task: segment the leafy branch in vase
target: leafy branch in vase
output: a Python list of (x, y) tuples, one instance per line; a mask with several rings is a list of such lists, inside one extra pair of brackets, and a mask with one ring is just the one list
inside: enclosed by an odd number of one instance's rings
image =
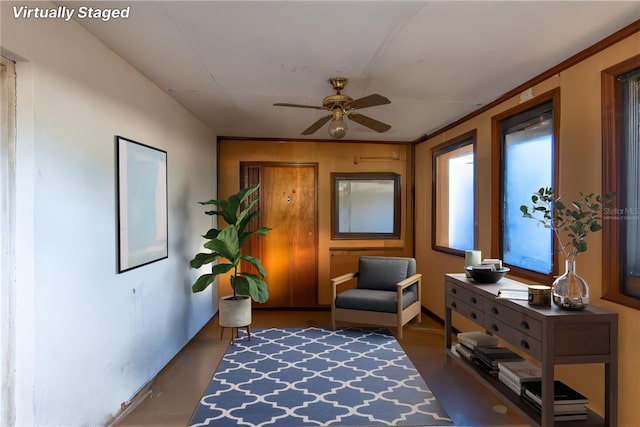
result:
[(615, 192), (609, 192), (604, 197), (591, 193), (586, 195), (580, 192), (580, 199), (566, 204), (561, 200), (562, 196), (556, 197), (552, 188), (548, 187), (542, 187), (531, 196), (532, 205), (529, 209), (525, 204), (520, 207), (523, 217), (535, 220), (546, 228), (553, 230), (559, 244), (560, 251), (567, 259), (572, 258), (583, 252), (587, 252), (587, 243), (585, 239), (590, 232), (597, 232), (601, 230), (601, 213), (603, 208), (610, 205), (615, 196)]

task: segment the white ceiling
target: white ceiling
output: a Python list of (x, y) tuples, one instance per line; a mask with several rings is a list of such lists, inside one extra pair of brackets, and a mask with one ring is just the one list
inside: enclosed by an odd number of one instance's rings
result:
[[(343, 93), (354, 98), (379, 93), (390, 99), (392, 104), (363, 109), (358, 111), (393, 126), (387, 133), (379, 134), (350, 121), (346, 139), (366, 140), (413, 141), (466, 115), (640, 18), (640, 1), (628, 1), (253, 1), (128, 1), (94, 3), (98, 8), (131, 6), (129, 19), (105, 22), (95, 19), (82, 19), (78, 22), (207, 124), (220, 136), (281, 138), (299, 138), (302, 131), (327, 112), (317, 110), (271, 106), (278, 102), (321, 106), (322, 98), (333, 93), (327, 79), (333, 76), (344, 76), (350, 80)], [(329, 139), (326, 125), (308, 138)], [(78, 7), (76, 2), (58, 1), (59, 6)]]

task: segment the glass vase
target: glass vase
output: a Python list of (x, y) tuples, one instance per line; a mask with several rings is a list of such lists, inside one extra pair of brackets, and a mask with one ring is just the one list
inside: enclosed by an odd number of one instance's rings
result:
[(582, 310), (589, 304), (589, 288), (587, 282), (576, 273), (576, 263), (574, 258), (572, 257), (565, 260), (565, 273), (554, 280), (552, 287), (553, 302), (562, 309), (575, 311)]

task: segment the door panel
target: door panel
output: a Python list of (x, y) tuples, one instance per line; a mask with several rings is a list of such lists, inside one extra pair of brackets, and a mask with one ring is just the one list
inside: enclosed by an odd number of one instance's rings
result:
[[(316, 167), (308, 165), (295, 165), (261, 164), (259, 168), (260, 196), (260, 224), (272, 228), (268, 235), (260, 239), (259, 255), (267, 273), (266, 281), (269, 285), (270, 299), (260, 307), (306, 307), (315, 305), (317, 300), (317, 240), (316, 236), (317, 222)], [(255, 164), (244, 169), (246, 178), (253, 174), (250, 180), (255, 180)]]

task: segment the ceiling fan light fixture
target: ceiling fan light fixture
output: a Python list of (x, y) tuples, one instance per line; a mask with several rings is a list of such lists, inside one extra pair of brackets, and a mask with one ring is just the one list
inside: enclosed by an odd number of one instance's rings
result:
[(344, 113), (341, 108), (337, 108), (333, 110), (333, 117), (330, 124), (328, 128), (328, 132), (331, 137), (335, 139), (339, 139), (343, 138), (346, 134), (347, 130), (347, 125), (344, 119)]
[(357, 110), (391, 103), (391, 101), (382, 95), (376, 93), (356, 99), (355, 100), (348, 96), (340, 93), (345, 86), (349, 79), (341, 77), (330, 78), (329, 81), (336, 93), (328, 96), (323, 99), (321, 106), (306, 105), (287, 103), (273, 103), (274, 106), (292, 107), (324, 110), (332, 113), (322, 117), (317, 120), (301, 133), (301, 135), (312, 135), (329, 121), (328, 134), (335, 139), (339, 139), (344, 137), (348, 129), (346, 123), (345, 114), (349, 114), (349, 120), (357, 123), (376, 132), (382, 133), (388, 131), (391, 127), (390, 125), (353, 111)]

